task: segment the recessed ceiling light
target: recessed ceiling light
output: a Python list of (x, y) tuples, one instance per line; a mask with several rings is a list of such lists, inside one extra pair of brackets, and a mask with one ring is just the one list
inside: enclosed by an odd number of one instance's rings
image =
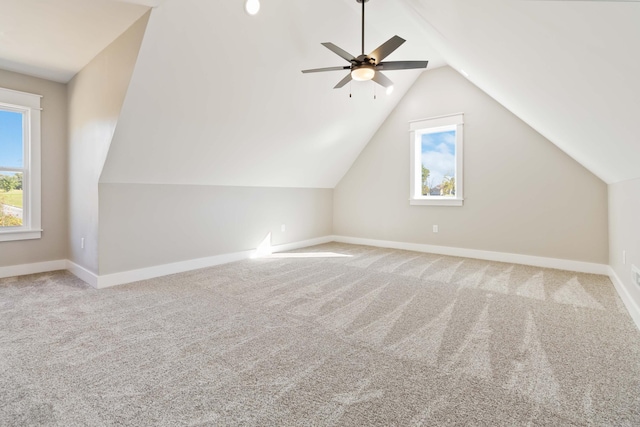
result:
[(246, 12), (250, 15), (255, 15), (259, 12), (260, 8), (260, 4), (259, 0), (246, 0), (245, 4), (245, 8)]
[(393, 85), (388, 87), (387, 86), (386, 93), (388, 95), (390, 95), (393, 91), (394, 90), (394, 86)]

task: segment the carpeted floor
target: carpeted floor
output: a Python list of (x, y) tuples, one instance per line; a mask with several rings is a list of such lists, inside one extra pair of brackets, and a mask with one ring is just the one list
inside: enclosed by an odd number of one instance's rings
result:
[(239, 262), (103, 290), (93, 290), (68, 273), (61, 272), (0, 280), (0, 426), (50, 425), (61, 426), (146, 425), (278, 426), (591, 425), (640, 426), (640, 336), (607, 277), (403, 251), (331, 243), (269, 258)]

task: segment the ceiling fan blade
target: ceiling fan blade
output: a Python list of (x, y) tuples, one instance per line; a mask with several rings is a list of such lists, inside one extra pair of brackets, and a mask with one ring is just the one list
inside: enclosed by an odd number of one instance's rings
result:
[(400, 37), (396, 35), (384, 43), (372, 52), (369, 56), (375, 60), (376, 64), (378, 64), (395, 50), (406, 41)]
[(349, 53), (334, 44), (329, 42), (321, 43), (321, 44), (333, 52), (347, 61), (350, 62), (355, 59), (355, 57)]
[(394, 70), (413, 69), (426, 68), (429, 61), (391, 61), (389, 62), (382, 62), (377, 65), (376, 68), (377, 69), (388, 71), (389, 70)]
[(377, 83), (386, 88), (392, 86), (393, 86), (393, 82), (379, 71), (376, 71), (376, 72), (372, 80)]
[(352, 78), (351, 73), (350, 73), (338, 83), (334, 88), (334, 89), (338, 89), (341, 88), (352, 80)]
[(334, 67), (329, 67), (313, 69), (302, 70), (302, 73), (313, 73), (318, 72), (333, 71), (350, 69), (350, 66), (338, 66)]

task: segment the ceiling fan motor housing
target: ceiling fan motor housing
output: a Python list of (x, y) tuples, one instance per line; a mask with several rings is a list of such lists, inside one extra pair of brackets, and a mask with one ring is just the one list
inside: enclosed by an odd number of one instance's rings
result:
[(347, 70), (351, 71), (333, 88), (338, 89), (343, 87), (352, 80), (363, 81), (372, 80), (376, 83), (389, 89), (394, 83), (380, 71), (386, 70), (423, 69), (427, 67), (428, 61), (393, 61), (381, 62), (406, 41), (397, 35), (388, 40), (368, 55), (364, 53), (365, 41), (365, 4), (369, 0), (355, 0), (362, 5), (362, 36), (361, 40), (362, 54), (356, 57), (343, 49), (329, 42), (321, 44), (351, 64), (348, 66), (341, 66), (312, 69), (301, 71), (304, 73), (311, 73), (328, 71)]

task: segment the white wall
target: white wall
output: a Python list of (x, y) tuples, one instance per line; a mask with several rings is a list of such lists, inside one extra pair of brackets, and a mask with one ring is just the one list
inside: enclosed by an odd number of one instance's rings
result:
[[(69, 159), (69, 260), (97, 274), (98, 269), (98, 182), (105, 161), (135, 63), (148, 18), (146, 14), (110, 45), (77, 74), (68, 85), (69, 137), (68, 155)], [(81, 238), (85, 239), (84, 250), (80, 244)]]
[(67, 130), (66, 85), (7, 71), (0, 70), (0, 87), (42, 95), (41, 105), (43, 109), (41, 117), (42, 199), (42, 226), (43, 230), (42, 239), (23, 241), (0, 242), (0, 267), (65, 259), (67, 255), (67, 165), (66, 152)]
[(640, 156), (638, 137), (640, 133), (640, 104), (637, 97), (640, 92), (640, 55), (631, 53), (640, 51), (640, 3), (636, 1), (601, 1), (401, 0), (412, 6), (415, 16), (421, 19), (429, 39), (452, 67), (468, 72), (471, 81), (608, 184), (640, 177), (637, 160)]
[[(419, 74), (419, 70), (390, 71), (388, 75), (395, 83), (394, 93), (388, 96), (380, 86), (374, 101), (374, 82), (356, 82), (339, 90), (332, 89), (348, 72), (344, 71), (304, 74), (300, 70), (348, 63), (320, 44), (329, 40), (358, 56), (360, 48), (360, 7), (354, 0), (314, 1), (267, 0), (257, 16), (246, 15), (241, 1), (167, 0), (152, 12), (129, 90), (100, 182), (320, 188), (333, 188), (348, 169), (380, 124)], [(429, 59), (434, 67), (439, 57), (421, 34), (420, 25), (407, 17), (408, 11), (396, 2), (370, 2), (367, 11), (367, 51), (371, 51), (396, 33), (409, 40), (390, 56), (389, 60)]]
[[(451, 68), (444, 67), (423, 73), (383, 124), (334, 191), (334, 234), (365, 238), (493, 251), (606, 264), (608, 260), (607, 213), (607, 185)], [(409, 144), (408, 121), (458, 112), (464, 112), (464, 207), (409, 206)], [(432, 224), (439, 224), (439, 234), (432, 232)]]
[[(640, 178), (609, 185), (609, 240), (610, 254), (609, 263), (624, 288), (635, 305), (630, 311), (635, 312), (637, 325), (640, 327), (640, 287), (633, 283), (631, 269), (632, 264), (640, 269)], [(623, 264), (622, 251), (626, 251), (626, 264)]]
[[(100, 275), (254, 249), (272, 232), (272, 245), (296, 242), (330, 235), (332, 231), (333, 189), (319, 189), (174, 185), (116, 184), (100, 183)], [(286, 224), (286, 232), (281, 232), (281, 224)]]

